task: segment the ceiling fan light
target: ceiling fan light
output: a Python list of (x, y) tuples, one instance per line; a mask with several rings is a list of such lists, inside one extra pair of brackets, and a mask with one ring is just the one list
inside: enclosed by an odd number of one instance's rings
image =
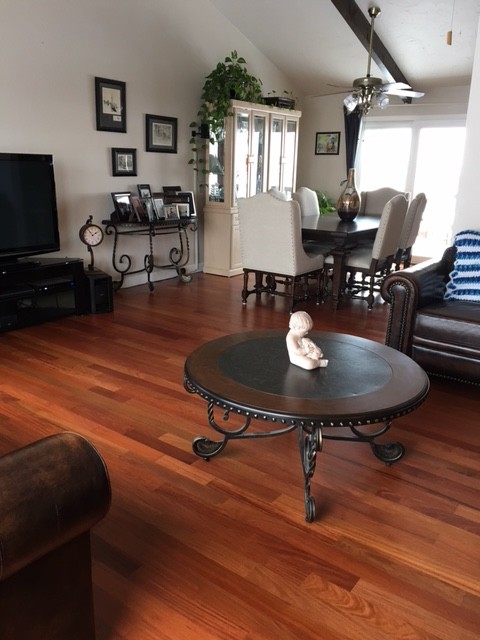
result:
[(344, 100), (344, 105), (347, 110), (348, 113), (350, 113), (356, 108), (358, 101), (356, 97), (352, 94), (349, 94)]
[(379, 108), (384, 109), (388, 106), (389, 102), (389, 98), (386, 94), (382, 93), (383, 94), (378, 95), (376, 99), (376, 104)]

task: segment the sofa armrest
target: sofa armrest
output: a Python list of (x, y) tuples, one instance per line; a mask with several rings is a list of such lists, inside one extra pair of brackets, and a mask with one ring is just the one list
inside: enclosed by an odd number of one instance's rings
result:
[(87, 531), (107, 513), (111, 498), (110, 483), (104, 461), (93, 446), (84, 438), (77, 434), (68, 432), (51, 436), (0, 457), (0, 582), (4, 580), (36, 560)]
[(390, 304), (390, 308), (386, 336), (386, 344), (411, 356), (411, 351), (413, 332), (417, 310), (433, 302), (443, 298), (446, 283), (453, 264), (454, 255), (454, 248), (448, 248), (441, 260), (433, 259), (421, 263), (415, 266), (389, 274), (382, 283), (381, 294), (384, 300)]

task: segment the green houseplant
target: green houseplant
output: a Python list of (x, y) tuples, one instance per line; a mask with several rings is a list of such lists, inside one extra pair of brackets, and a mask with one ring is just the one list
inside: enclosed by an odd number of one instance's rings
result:
[(316, 189), (316, 193), (318, 200), (320, 212), (320, 215), (324, 215), (330, 213), (336, 212), (336, 208), (333, 203), (328, 197), (326, 193)]
[[(194, 169), (209, 173), (202, 165), (203, 158), (198, 157), (199, 149), (197, 145), (198, 138), (214, 142), (223, 137), (224, 121), (227, 116), (231, 115), (230, 102), (233, 99), (257, 103), (263, 103), (262, 92), (262, 82), (248, 72), (245, 59), (234, 50), (221, 62), (206, 77), (201, 96), (201, 107), (197, 114), (198, 120), (191, 123), (192, 135), (190, 142), (195, 156), (188, 163), (194, 165)], [(205, 149), (207, 143), (203, 143), (200, 148)]]

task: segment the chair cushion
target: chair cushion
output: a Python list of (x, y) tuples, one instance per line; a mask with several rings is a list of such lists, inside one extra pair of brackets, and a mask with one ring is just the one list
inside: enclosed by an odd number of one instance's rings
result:
[(459, 233), (455, 236), (455, 246), (457, 250), (453, 269), (450, 275), (445, 294), (445, 300), (457, 300), (473, 302), (480, 302), (480, 231), (465, 230)]

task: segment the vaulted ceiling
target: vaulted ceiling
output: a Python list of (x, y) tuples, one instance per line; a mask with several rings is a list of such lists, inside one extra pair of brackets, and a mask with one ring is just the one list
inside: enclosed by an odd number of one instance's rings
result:
[[(337, 91), (336, 87), (350, 87), (353, 79), (366, 75), (367, 51), (336, 6), (346, 5), (343, 14), (355, 14), (357, 7), (369, 22), (368, 9), (371, 5), (379, 6), (381, 13), (375, 22), (375, 32), (408, 82), (415, 90), (428, 92), (432, 88), (466, 85), (470, 82), (480, 11), (480, 0), (360, 0), (214, 0), (210, 1), (259, 49), (286, 74), (294, 80), (299, 91), (306, 95), (324, 95)], [(402, 79), (398, 71), (391, 77), (374, 63), (371, 72), (385, 81), (398, 81)], [(452, 45), (447, 45), (447, 34), (452, 30)]]

